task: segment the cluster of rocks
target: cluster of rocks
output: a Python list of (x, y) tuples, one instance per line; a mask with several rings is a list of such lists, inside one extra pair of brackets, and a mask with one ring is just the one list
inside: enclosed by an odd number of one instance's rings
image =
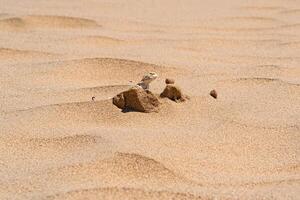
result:
[(167, 98), (173, 101), (178, 102), (182, 102), (188, 99), (188, 96), (184, 95), (179, 87), (174, 85), (175, 81), (172, 79), (166, 79), (166, 86), (162, 93), (159, 96), (154, 94), (150, 91), (148, 89), (144, 89), (144, 87), (138, 87), (138, 85), (129, 89), (129, 90), (122, 92), (114, 97), (113, 98), (113, 104), (119, 108), (125, 111), (136, 111), (149, 113), (150, 112), (157, 112), (159, 108), (160, 103), (159, 98)]
[[(156, 95), (149, 91), (149, 84), (158, 77), (155, 72), (151, 72), (143, 76), (142, 80), (134, 86), (128, 90), (120, 93), (113, 98), (113, 104), (124, 111), (130, 111), (147, 112), (145, 113), (153, 112), (157, 112), (161, 103), (158, 98), (167, 98), (177, 103), (182, 102), (189, 100), (189, 97), (183, 93), (181, 89), (178, 86), (174, 85), (175, 83), (174, 79), (170, 79), (168, 78), (165, 80), (166, 86), (163, 91), (160, 95)], [(216, 99), (217, 97), (217, 93), (214, 89), (210, 93), (211, 96)]]

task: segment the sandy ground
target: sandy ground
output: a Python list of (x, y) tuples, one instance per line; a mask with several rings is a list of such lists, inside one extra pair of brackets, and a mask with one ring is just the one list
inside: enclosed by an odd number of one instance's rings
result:
[[(150, 199), (300, 199), (300, 0), (267, 0), (263, 1), (173, 0), (100, 0), (50, 0), (0, 0), (0, 200), (24, 199), (43, 200)], [(151, 88), (154, 93), (159, 93), (163, 90), (165, 77), (175, 78), (177, 84), (191, 97), (190, 101), (178, 104), (166, 100), (159, 113), (144, 114), (135, 112), (123, 113), (111, 103), (111, 98), (140, 80), (142, 75), (154, 70), (160, 77), (152, 83)], [(210, 89), (217, 89), (219, 99), (214, 99), (209, 95)], [(92, 96), (96, 96), (95, 101), (91, 101)]]

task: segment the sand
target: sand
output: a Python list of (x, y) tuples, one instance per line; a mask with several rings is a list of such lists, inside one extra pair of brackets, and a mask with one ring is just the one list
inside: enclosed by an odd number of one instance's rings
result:
[[(0, 200), (21, 199), (46, 200), (151, 199), (300, 199), (300, 2), (293, 0), (257, 0), (253, 1), (233, 0), (228, 1), (206, 0), (163, 0), (113, 0), (82, 0), (74, 1), (60, 0), (42, 1), (26, 0), (0, 0)], [(122, 112), (112, 104), (111, 98), (139, 81), (144, 73), (155, 71), (160, 77), (151, 84), (151, 91), (159, 95), (165, 86), (165, 78), (172, 78), (191, 99), (182, 103), (164, 100), (159, 113)], [(218, 92), (218, 99), (212, 98), (209, 93), (214, 89)]]

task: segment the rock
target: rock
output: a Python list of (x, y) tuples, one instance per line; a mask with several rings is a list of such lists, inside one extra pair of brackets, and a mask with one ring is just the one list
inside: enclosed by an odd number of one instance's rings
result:
[(217, 95), (218, 97), (216, 90), (212, 90), (210, 93), (210, 94), (213, 98), (217, 99)]
[(116, 95), (113, 99), (113, 104), (117, 106), (119, 108), (125, 110), (130, 110), (148, 113), (153, 112), (157, 112), (159, 107), (160, 103), (157, 97), (151, 92), (147, 90), (145, 90), (139, 87), (135, 87)]
[(160, 95), (160, 97), (165, 98), (165, 97), (170, 99), (176, 102), (182, 102), (186, 100), (187, 99), (189, 99), (189, 97), (183, 94), (180, 88), (174, 85), (169, 85), (170, 84), (166, 85), (166, 86), (164, 90)]
[(173, 79), (167, 78), (165, 81), (166, 84), (174, 84), (175, 82), (175, 80)]

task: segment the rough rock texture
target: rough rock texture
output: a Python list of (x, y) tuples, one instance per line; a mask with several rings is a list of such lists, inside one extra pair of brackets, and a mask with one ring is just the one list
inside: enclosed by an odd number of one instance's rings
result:
[(167, 78), (165, 81), (166, 84), (174, 84), (175, 82), (175, 80), (173, 79)]
[(119, 94), (114, 97), (113, 98), (113, 104), (117, 106), (118, 108), (123, 109), (124, 109), (126, 104), (125, 105), (125, 100), (123, 94), (124, 93), (121, 93)]
[(166, 85), (166, 86), (164, 90), (160, 95), (160, 97), (165, 98), (165, 97), (170, 99), (176, 102), (182, 102), (186, 100), (187, 99), (189, 99), (188, 96), (184, 95), (179, 87), (174, 85), (169, 85), (170, 84)]
[(157, 97), (151, 92), (147, 90), (145, 90), (139, 87), (135, 87), (116, 95), (113, 99), (113, 104), (117, 106), (119, 108), (125, 110), (130, 110), (149, 113), (150, 112), (154, 112), (158, 111), (158, 110), (160, 103)]

